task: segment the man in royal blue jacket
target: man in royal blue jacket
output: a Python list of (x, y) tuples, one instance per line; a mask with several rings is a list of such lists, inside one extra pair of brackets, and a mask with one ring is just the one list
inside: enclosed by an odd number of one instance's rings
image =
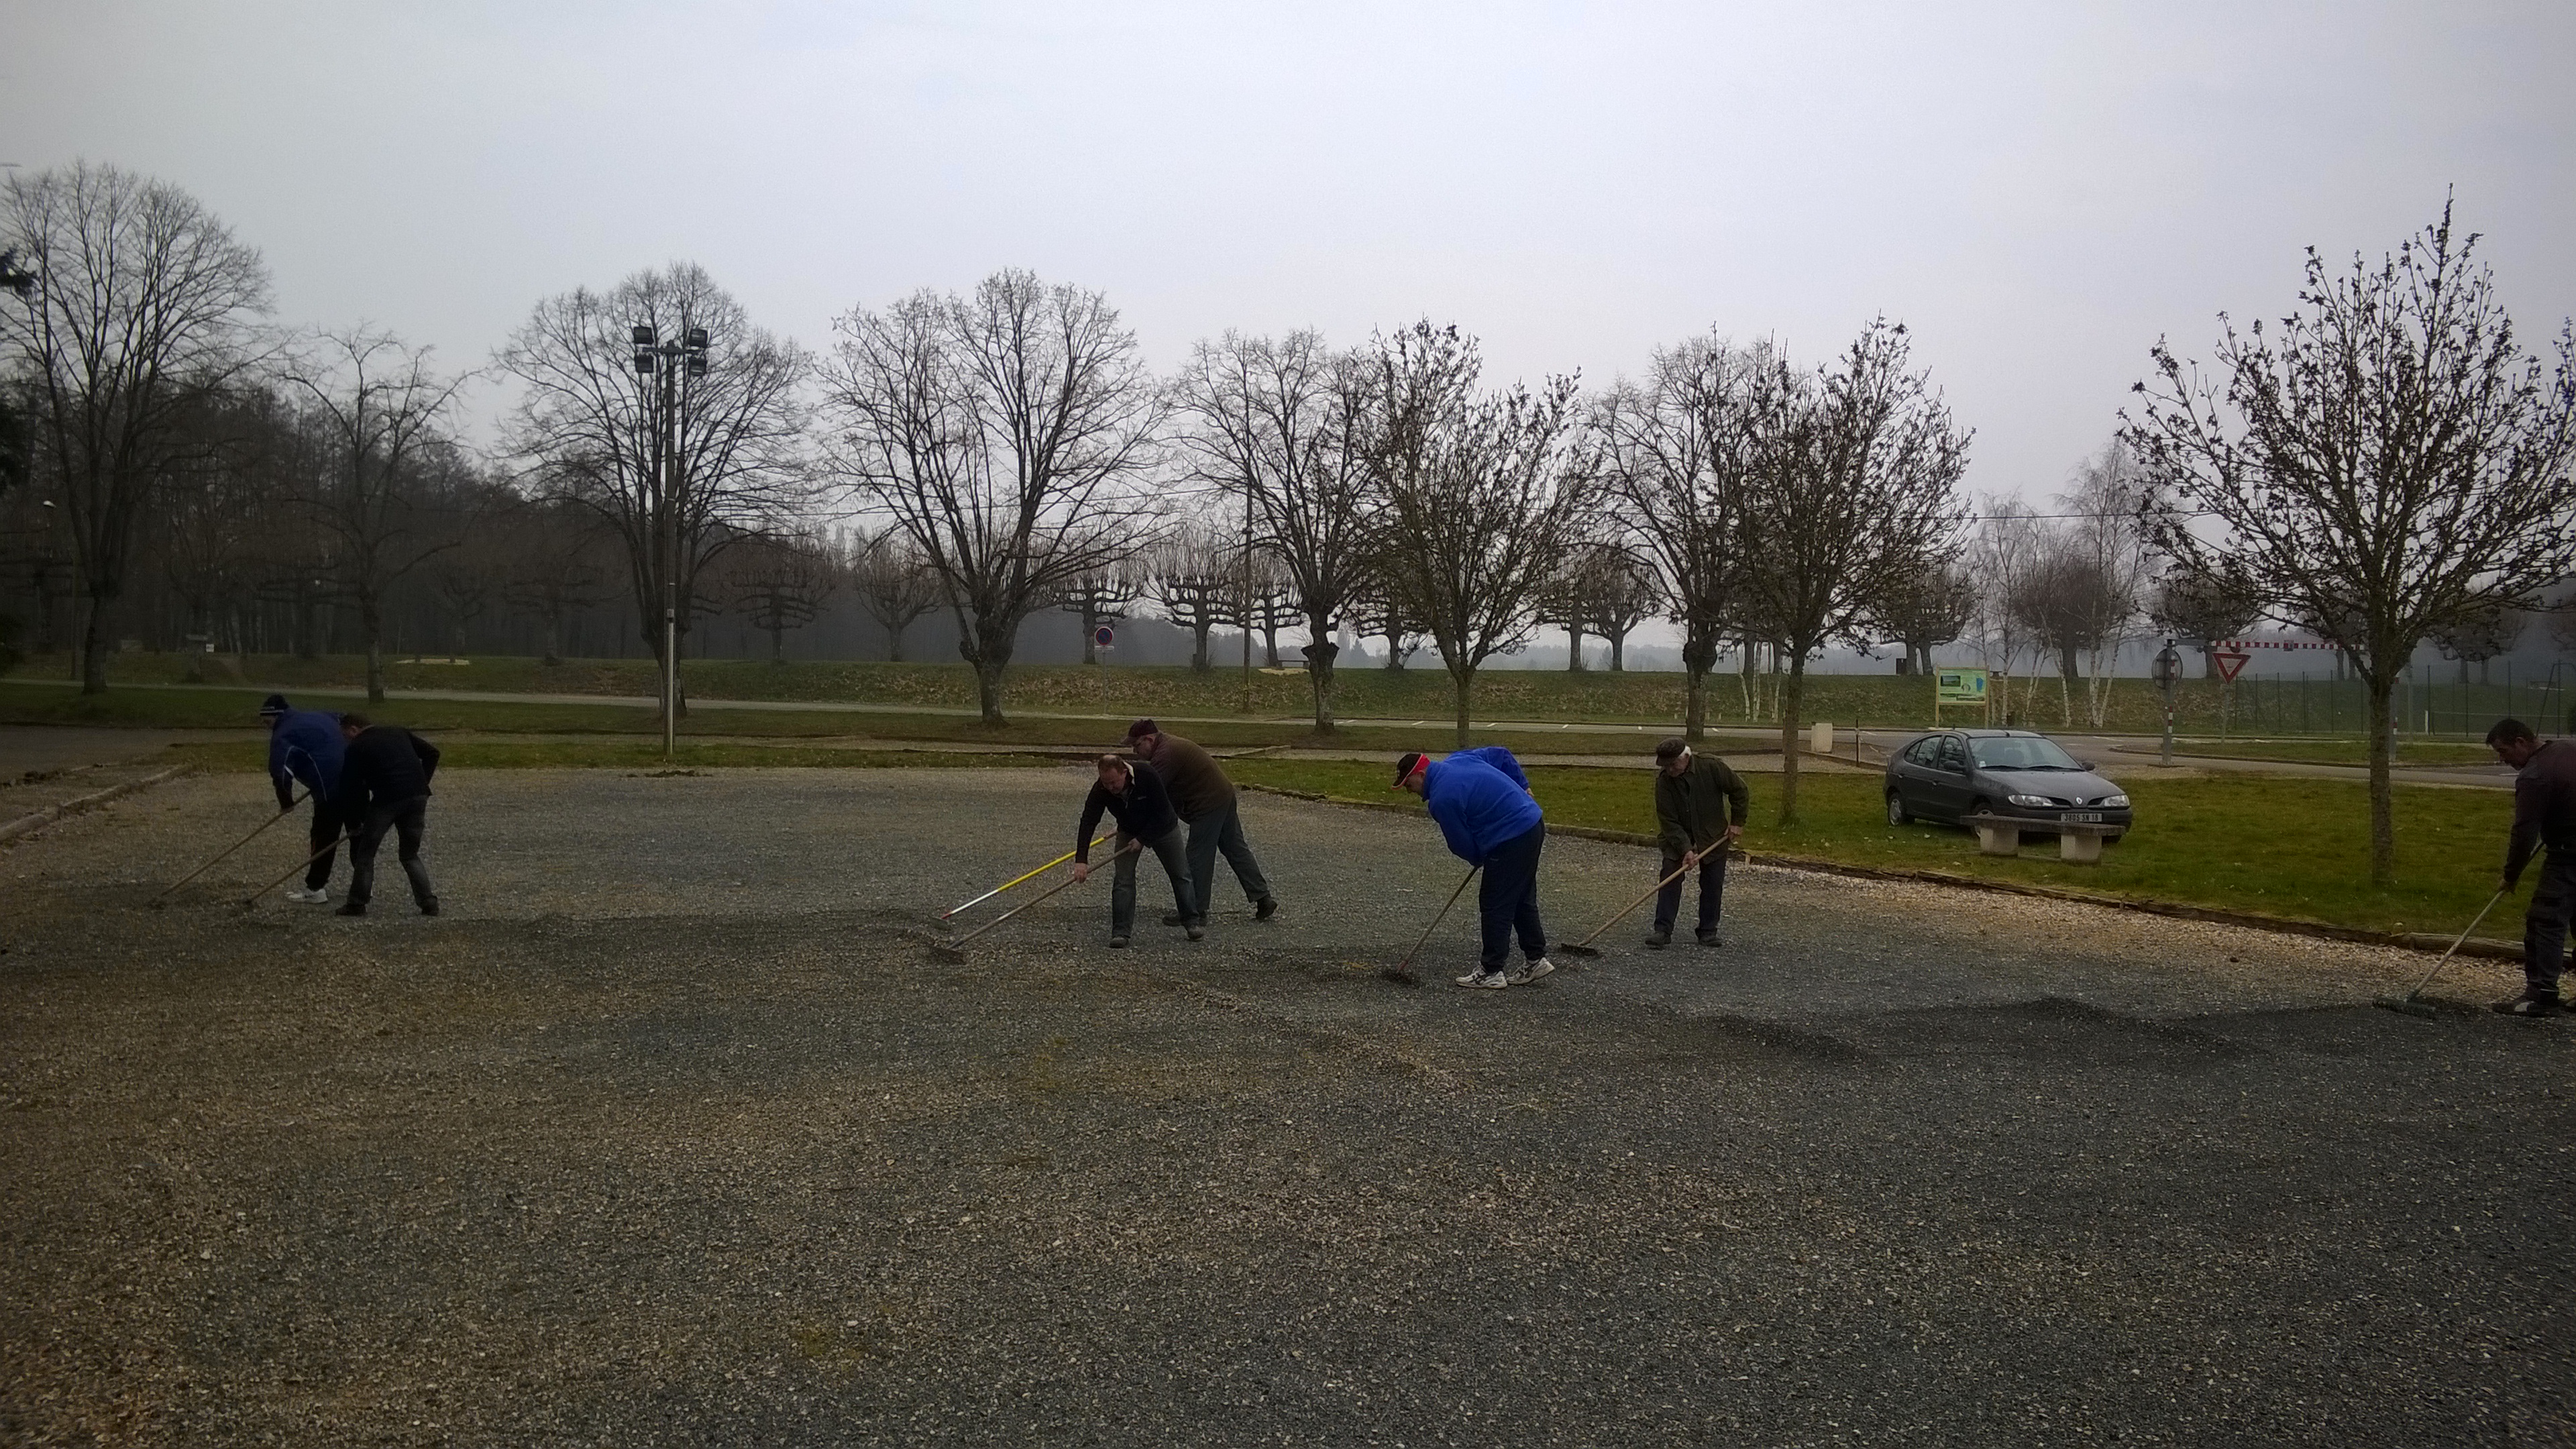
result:
[[(1496, 989), (1535, 980), (1555, 969), (1545, 955), (1546, 939), (1537, 905), (1537, 870), (1546, 835), (1541, 809), (1530, 793), (1526, 775), (1508, 750), (1497, 746), (1457, 752), (1435, 761), (1416, 751), (1405, 754), (1397, 765), (1397, 786), (1422, 796), (1453, 854), (1484, 870), (1480, 891), (1482, 954), (1480, 968), (1456, 979), (1461, 987)], [(1504, 969), (1515, 928), (1525, 957), (1520, 967), (1507, 973)]]
[(295, 806), (294, 788), (299, 783), (307, 790), (313, 809), (307, 847), (313, 856), (302, 889), (289, 889), (287, 899), (318, 904), (330, 900), (326, 887), (334, 866), (345, 821), (337, 799), (345, 748), (339, 716), (325, 712), (293, 709), (282, 695), (270, 694), (259, 709), (270, 730), (268, 767), (282, 814)]

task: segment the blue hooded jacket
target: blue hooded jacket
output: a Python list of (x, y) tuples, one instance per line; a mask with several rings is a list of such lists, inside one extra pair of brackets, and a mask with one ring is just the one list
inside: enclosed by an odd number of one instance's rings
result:
[(1453, 753), (1426, 766), (1422, 792), (1431, 817), (1439, 824), (1451, 853), (1473, 864), (1484, 862), (1502, 845), (1521, 836), (1542, 823), (1544, 813), (1527, 791), (1528, 780), (1514, 756), (1504, 747), (1492, 746)]
[(298, 781), (307, 786), (317, 802), (328, 803), (334, 798), (343, 770), (346, 745), (337, 714), (320, 711), (289, 709), (271, 732), (268, 766), (282, 810), (293, 802), (292, 786)]

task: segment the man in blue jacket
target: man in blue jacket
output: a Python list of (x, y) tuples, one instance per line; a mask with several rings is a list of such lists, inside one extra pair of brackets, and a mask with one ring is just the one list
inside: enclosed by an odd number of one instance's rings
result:
[[(1537, 870), (1546, 835), (1541, 809), (1530, 793), (1526, 775), (1508, 750), (1497, 746), (1457, 752), (1435, 761), (1416, 751), (1405, 754), (1397, 765), (1397, 785), (1422, 797), (1453, 854), (1484, 870), (1480, 891), (1482, 954), (1479, 968), (1456, 980), (1461, 987), (1492, 989), (1531, 982), (1555, 969), (1545, 955), (1546, 939), (1537, 905)], [(1519, 969), (1505, 972), (1514, 929), (1518, 932), (1524, 960)]]
[(345, 743), (337, 714), (293, 709), (282, 695), (273, 693), (264, 700), (259, 711), (270, 730), (268, 768), (282, 814), (295, 806), (294, 787), (300, 783), (308, 792), (313, 808), (307, 847), (314, 857), (306, 873), (303, 888), (287, 891), (288, 900), (322, 904), (330, 899), (326, 886), (337, 857), (337, 845), (346, 824), (336, 796), (343, 769)]

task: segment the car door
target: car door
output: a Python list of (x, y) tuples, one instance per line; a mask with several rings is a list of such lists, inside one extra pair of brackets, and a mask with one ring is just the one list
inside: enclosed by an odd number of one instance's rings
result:
[(1971, 796), (1970, 754), (1965, 739), (1957, 734), (1943, 734), (1928, 742), (1932, 745), (1931, 759), (1923, 774), (1922, 788), (1925, 796), (1926, 814), (1937, 819), (1956, 821), (1968, 812)]

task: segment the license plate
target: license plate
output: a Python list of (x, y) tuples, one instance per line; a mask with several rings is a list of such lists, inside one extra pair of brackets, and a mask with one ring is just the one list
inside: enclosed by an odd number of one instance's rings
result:
[(2069, 812), (2062, 817), (2065, 821), (2071, 823), (2101, 823), (2103, 816), (2098, 812)]

